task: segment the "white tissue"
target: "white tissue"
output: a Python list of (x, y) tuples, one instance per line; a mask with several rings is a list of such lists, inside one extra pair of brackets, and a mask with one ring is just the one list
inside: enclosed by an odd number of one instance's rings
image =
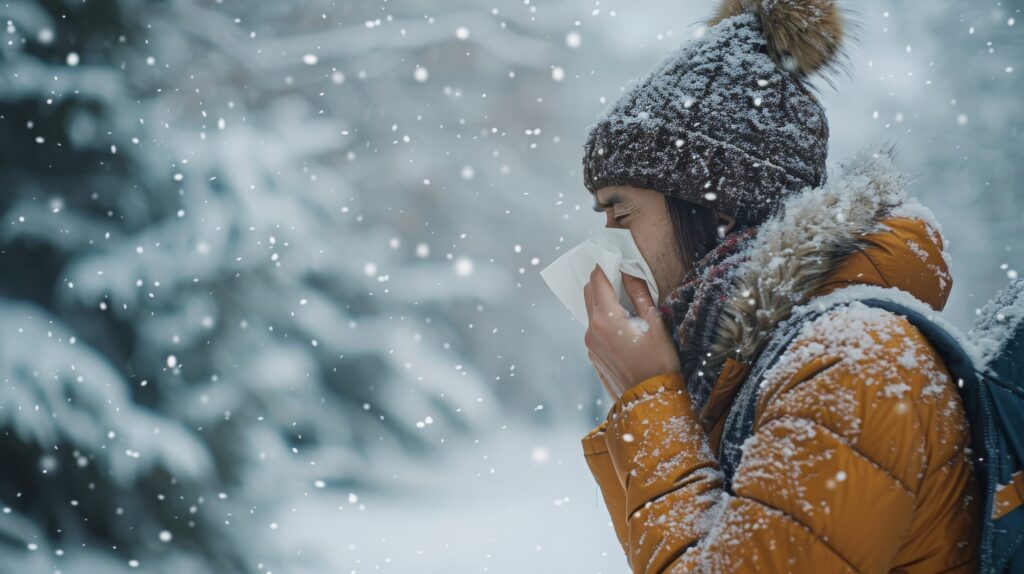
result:
[(599, 265), (614, 287), (618, 301), (625, 308), (635, 315), (635, 309), (624, 288), (620, 271), (644, 279), (656, 305), (658, 298), (657, 284), (651, 271), (636, 245), (631, 232), (627, 229), (600, 227), (591, 230), (587, 239), (571, 249), (540, 271), (541, 276), (557, 297), (584, 326), (588, 326), (588, 316), (583, 291), (595, 264)]

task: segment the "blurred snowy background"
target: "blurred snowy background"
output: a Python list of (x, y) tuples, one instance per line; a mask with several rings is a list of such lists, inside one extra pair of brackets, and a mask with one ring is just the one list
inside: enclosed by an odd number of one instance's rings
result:
[[(579, 169), (585, 129), (622, 89), (700, 28), (711, 0), (302, 0), (0, 0), (0, 69), (0, 572), (628, 572), (578, 442), (610, 406), (586, 359), (581, 328), (545, 287), (537, 271), (604, 221), (592, 211)], [(864, 146), (899, 144), (902, 167), (916, 175), (912, 192), (935, 211), (949, 242), (955, 282), (946, 316), (965, 328), (988, 297), (1024, 267), (1024, 133), (1024, 0), (889, 2), (848, 2), (860, 21), (859, 42), (850, 45), (850, 77), (819, 86), (831, 120), (833, 162)]]

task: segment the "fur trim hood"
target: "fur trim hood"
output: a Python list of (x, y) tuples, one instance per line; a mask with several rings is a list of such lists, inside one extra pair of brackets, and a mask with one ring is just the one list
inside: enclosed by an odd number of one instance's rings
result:
[(726, 278), (724, 295), (705, 332), (706, 340), (686, 345), (702, 354), (697, 360), (703, 373), (718, 376), (727, 358), (745, 365), (755, 358), (777, 324), (787, 318), (795, 307), (818, 295), (856, 283), (900, 288), (941, 311), (952, 284), (939, 226), (929, 210), (905, 193), (907, 178), (894, 169), (892, 149), (876, 153), (862, 152), (842, 164), (825, 185), (804, 190), (787, 199), (775, 214), (765, 221), (743, 249), (740, 261)]

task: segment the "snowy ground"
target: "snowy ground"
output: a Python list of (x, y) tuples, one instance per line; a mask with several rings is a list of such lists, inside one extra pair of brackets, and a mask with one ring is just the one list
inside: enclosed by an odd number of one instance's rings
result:
[[(388, 464), (398, 490), (380, 493), (315, 490), (289, 507), (275, 522), (282, 543), (296, 552), (288, 572), (387, 573), (486, 573), (561, 572), (612, 574), (629, 572), (597, 488), (585, 464), (579, 440), (587, 430), (576, 427), (534, 429), (524, 425), (511, 426), (449, 449), (441, 457), (420, 463), (398, 458)], [(317, 565), (316, 555), (325, 562)]]

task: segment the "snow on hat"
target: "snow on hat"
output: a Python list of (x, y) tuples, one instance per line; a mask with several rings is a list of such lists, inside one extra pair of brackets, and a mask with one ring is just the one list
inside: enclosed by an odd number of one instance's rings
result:
[(588, 131), (583, 160), (584, 184), (593, 193), (604, 186), (625, 185), (647, 188), (725, 212), (747, 222), (759, 222), (772, 212), (786, 194), (824, 183), (829, 130), (824, 110), (806, 83), (811, 73), (837, 70), (844, 25), (833, 0), (722, 0), (705, 33), (677, 48), (618, 99)]

